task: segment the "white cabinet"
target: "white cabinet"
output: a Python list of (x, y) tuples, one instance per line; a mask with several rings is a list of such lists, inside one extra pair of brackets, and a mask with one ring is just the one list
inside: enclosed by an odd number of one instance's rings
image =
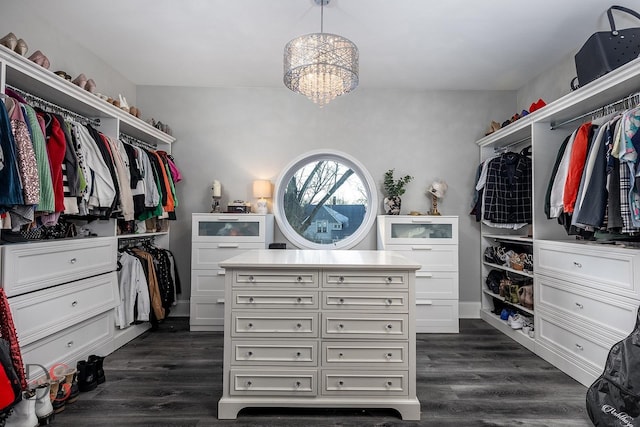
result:
[(419, 420), (420, 404), (416, 397), (415, 320), (415, 272), (420, 265), (393, 251), (253, 250), (220, 262), (225, 271), (225, 300), (234, 302), (225, 305), (223, 395), (218, 404), (218, 418), (235, 419), (238, 412), (245, 407), (394, 408), (407, 420)]
[(640, 291), (637, 278), (640, 264), (640, 251), (626, 248), (607, 247), (606, 253), (602, 252), (601, 244), (593, 243), (582, 244), (539, 240), (534, 244), (536, 264), (536, 353), (560, 368), (588, 387), (602, 372), (609, 349), (633, 330), (640, 301)]
[(378, 232), (378, 249), (395, 251), (421, 264), (421, 268), (416, 273), (416, 332), (421, 333), (459, 333), (458, 236), (458, 216), (424, 216), (382, 215), (377, 218)]
[[(195, 331), (222, 331), (224, 322), (224, 308), (225, 298), (224, 293), (225, 269), (219, 266), (219, 262), (245, 251), (253, 249), (264, 249), (273, 242), (274, 222), (272, 214), (238, 214), (216, 213), (193, 213), (192, 220), (191, 288), (190, 313), (190, 330)], [(277, 296), (269, 297), (264, 295), (261, 299), (265, 304), (278, 300)]]
[(25, 364), (34, 363), (50, 366), (56, 363), (66, 363), (70, 365), (92, 353), (107, 354), (113, 351), (114, 326), (113, 309), (120, 302), (116, 274), (116, 241), (112, 236), (91, 238), (23, 243), (2, 246), (2, 268), (1, 283), (7, 293)]

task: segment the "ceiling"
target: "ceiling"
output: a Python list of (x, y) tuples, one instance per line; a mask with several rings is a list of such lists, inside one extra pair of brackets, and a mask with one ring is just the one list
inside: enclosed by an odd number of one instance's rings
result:
[[(502, 90), (515, 90), (579, 48), (594, 31), (607, 29), (606, 11), (612, 0), (332, 0), (324, 9), (324, 31), (341, 35), (355, 42), (360, 51), (360, 87), (375, 88)], [(78, 41), (135, 84), (206, 87), (282, 87), (283, 49), (288, 40), (300, 35), (320, 31), (320, 7), (312, 0), (117, 0), (87, 2), (83, 0), (21, 0), (22, 4), (61, 32)], [(618, 28), (634, 21), (620, 18)]]

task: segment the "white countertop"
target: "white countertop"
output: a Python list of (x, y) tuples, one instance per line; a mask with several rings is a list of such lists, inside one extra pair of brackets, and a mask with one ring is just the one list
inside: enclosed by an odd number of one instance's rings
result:
[(365, 250), (276, 250), (263, 249), (248, 251), (219, 263), (220, 267), (227, 268), (241, 267), (260, 268), (270, 267), (285, 268), (353, 268), (418, 270), (422, 266), (393, 251)]

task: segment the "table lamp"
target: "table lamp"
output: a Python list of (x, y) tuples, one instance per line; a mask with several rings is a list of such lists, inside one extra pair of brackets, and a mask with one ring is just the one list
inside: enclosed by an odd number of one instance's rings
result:
[(271, 182), (267, 180), (255, 180), (253, 183), (253, 197), (258, 198), (257, 207), (257, 214), (268, 214), (267, 203), (266, 198), (272, 197)]

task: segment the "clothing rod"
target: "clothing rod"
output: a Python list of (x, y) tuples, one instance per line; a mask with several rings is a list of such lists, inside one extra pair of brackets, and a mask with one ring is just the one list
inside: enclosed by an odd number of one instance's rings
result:
[(523, 142), (531, 140), (531, 136), (528, 136), (518, 140), (510, 143), (504, 146), (494, 148), (495, 153), (496, 152), (509, 149), (510, 148), (519, 144), (523, 143)]
[(17, 93), (31, 103), (33, 103), (42, 108), (51, 112), (60, 114), (76, 120), (83, 123), (95, 126), (100, 126), (100, 119), (96, 118), (89, 118), (69, 110), (51, 102), (43, 99), (23, 90), (17, 88), (9, 85), (4, 85), (8, 88)]
[(120, 134), (120, 138), (124, 140), (126, 142), (136, 145), (142, 146), (143, 148), (147, 148), (152, 150), (156, 150), (157, 146), (156, 144), (149, 143), (121, 132)]
[(637, 92), (618, 100), (568, 120), (566, 120), (560, 123), (551, 123), (550, 129), (553, 130), (557, 129), (565, 125), (591, 116), (592, 117), (597, 115), (600, 117), (619, 111), (617, 107), (622, 106), (624, 110), (631, 108), (640, 104), (640, 93)]

